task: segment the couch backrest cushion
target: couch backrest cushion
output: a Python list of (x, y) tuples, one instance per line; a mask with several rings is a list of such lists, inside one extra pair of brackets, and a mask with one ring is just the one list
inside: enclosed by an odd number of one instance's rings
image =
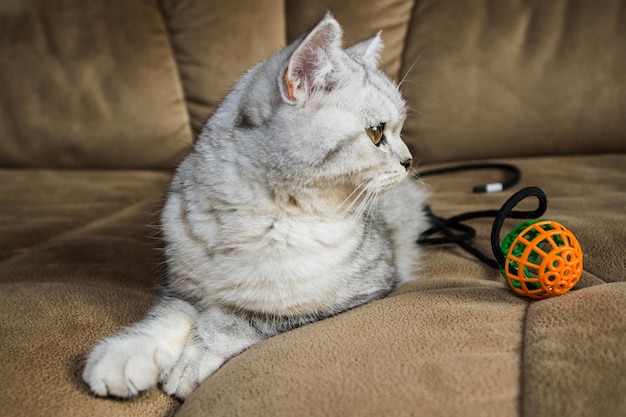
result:
[(172, 44), (181, 76), (194, 133), (198, 133), (209, 115), (213, 112), (229, 88), (244, 71), (273, 54), (285, 44), (285, 16), (283, 0), (237, 0), (228, 2), (223, 0), (160, 0), (164, 16), (171, 34)]
[(392, 78), (397, 80), (400, 74), (405, 39), (410, 21), (414, 0), (377, 0), (373, 1), (351, 0), (286, 0), (287, 35), (287, 42), (295, 40), (319, 20), (323, 17), (326, 11), (330, 11), (342, 26), (344, 30), (344, 46), (349, 46), (374, 35), (382, 29), (382, 38), (385, 45), (381, 59), (381, 67)]
[(192, 136), (182, 90), (165, 23), (156, 1), (98, 0), (13, 0), (0, 2), (0, 166), (24, 167), (103, 168), (160, 168), (172, 166), (189, 146)]
[(414, 9), (401, 73), (411, 72), (402, 86), (410, 106), (416, 112), (408, 120), (404, 136), (415, 148), (418, 160), (432, 162), (484, 158), (551, 154), (626, 151), (626, 2), (617, 0), (491, 1), (460, 0), (444, 2), (418, 1)]

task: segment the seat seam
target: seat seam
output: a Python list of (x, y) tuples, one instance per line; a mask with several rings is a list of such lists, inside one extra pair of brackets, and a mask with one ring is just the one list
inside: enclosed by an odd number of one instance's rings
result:
[(527, 301), (522, 320), (520, 352), (520, 364), (519, 387), (519, 394), (518, 413), (520, 417), (524, 417), (526, 415), (525, 404), (525, 396), (526, 378), (525, 365), (527, 362), (527, 349), (526, 351), (527, 344), (528, 322), (528, 317), (532, 302), (531, 301)]

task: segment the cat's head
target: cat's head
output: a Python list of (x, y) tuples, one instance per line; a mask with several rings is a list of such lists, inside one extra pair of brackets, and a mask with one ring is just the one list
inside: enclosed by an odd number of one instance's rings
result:
[(412, 161), (412, 156), (400, 136), (406, 113), (405, 103), (397, 87), (378, 67), (379, 54), (382, 48), (380, 33), (347, 49), (342, 49), (342, 29), (331, 15), (327, 14), (310, 32), (246, 74), (235, 87), (237, 113), (232, 121), (241, 137), (247, 141), (246, 148), (255, 162), (267, 168), (268, 176), (267, 181), (277, 188), (284, 187), (288, 193), (297, 194), (298, 190), (318, 188), (348, 194), (358, 188), (369, 193), (378, 193), (392, 187), (406, 177)]

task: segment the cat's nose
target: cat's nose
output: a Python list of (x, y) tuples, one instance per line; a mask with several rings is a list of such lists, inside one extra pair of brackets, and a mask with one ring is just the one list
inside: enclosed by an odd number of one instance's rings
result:
[(409, 158), (400, 163), (408, 171), (411, 167), (413, 162), (412, 158)]

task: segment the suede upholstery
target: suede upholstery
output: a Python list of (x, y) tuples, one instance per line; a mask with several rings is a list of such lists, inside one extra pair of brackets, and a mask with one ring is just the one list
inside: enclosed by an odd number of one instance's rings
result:
[[(0, 414), (4, 416), (186, 416), (523, 416), (626, 416), (626, 123), (621, 116), (626, 109), (624, 31), (626, 27), (625, 0), (529, 2), (326, 1), (274, 0), (232, 2), (197, 0), (101, 1), (12, 0), (0, 3), (0, 293)], [(154, 389), (130, 401), (94, 398), (80, 379), (85, 353), (98, 340), (142, 318), (158, 296), (163, 272), (157, 220), (173, 167), (239, 73), (295, 38), (330, 9), (343, 25), (348, 46), (382, 28), (386, 46), (381, 65), (393, 79), (400, 80), (410, 111), (404, 135), (420, 164), (418, 170), (451, 162), (507, 161), (520, 166), (523, 186), (538, 185), (548, 193), (548, 218), (560, 221), (575, 233), (583, 247), (585, 272), (574, 291), (549, 300), (531, 301), (514, 295), (499, 275), (454, 245), (426, 248), (418, 280), (405, 285), (386, 298), (259, 343), (228, 362), (183, 403)], [(502, 180), (503, 172), (488, 170), (425, 177), (434, 212), (445, 217), (471, 210), (499, 208), (511, 193), (472, 194), (472, 185)], [(473, 244), (488, 252), (491, 220), (471, 221), (478, 234)], [(509, 230), (518, 222), (508, 219), (503, 230)]]
[(280, 0), (239, 0), (231, 3), (215, 1), (177, 0), (163, 0), (161, 4), (171, 37), (172, 46), (177, 62), (181, 82), (185, 92), (185, 99), (195, 136), (199, 133), (209, 114), (213, 112), (236, 78), (250, 67), (266, 58), (281, 48), (285, 43), (284, 4)]
[(94, 168), (167, 168), (180, 159), (192, 141), (183, 94), (166, 27), (158, 8), (150, 2), (115, 0), (95, 0), (86, 5), (81, 1), (49, 1), (27, 0), (11, 7), (12, 2), (4, 2), (0, 7), (0, 73), (2, 77), (0, 124), (0, 165), (10, 167)]
[(455, 2), (416, 2), (402, 69), (405, 74), (415, 62), (410, 74), (411, 83), (405, 90), (409, 102), (418, 113), (408, 121), (404, 131), (409, 140), (415, 140), (418, 159), (433, 162), (471, 159), (626, 151), (626, 135), (624, 130), (626, 49), (622, 47), (626, 34), (624, 3), (618, 0), (584, 1), (536, 1), (486, 2), (462, 0)]

